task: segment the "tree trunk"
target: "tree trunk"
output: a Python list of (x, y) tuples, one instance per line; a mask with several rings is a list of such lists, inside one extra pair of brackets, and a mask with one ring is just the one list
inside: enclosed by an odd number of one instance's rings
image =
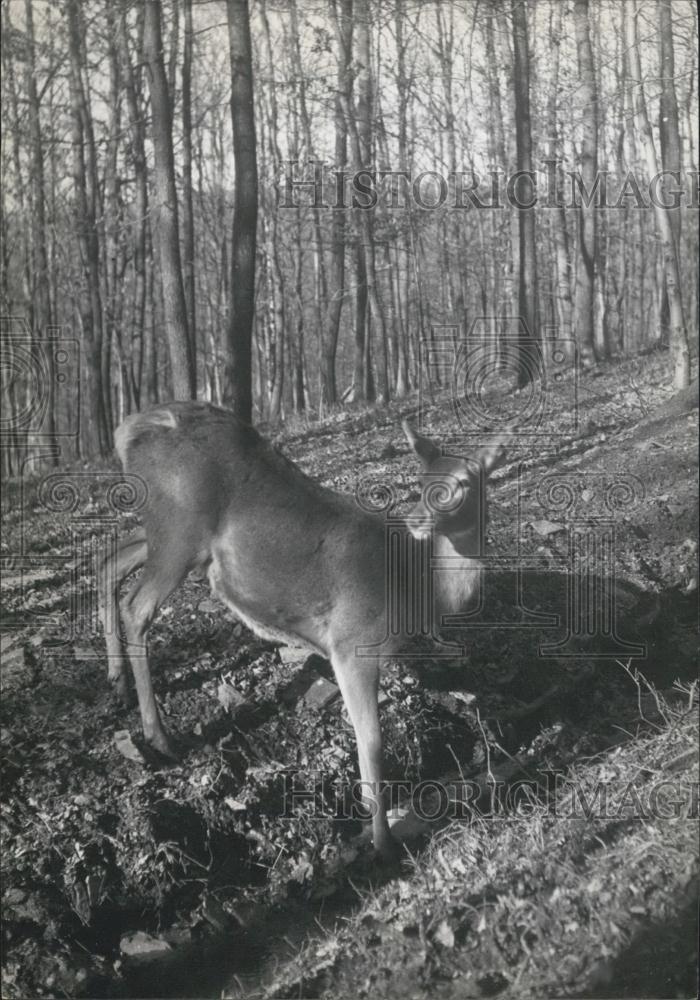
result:
[(110, 446), (106, 401), (109, 385), (104, 383), (103, 350), (104, 331), (102, 298), (100, 292), (100, 252), (97, 219), (99, 215), (94, 139), (89, 106), (82, 79), (83, 66), (81, 34), (81, 10), (77, 0), (70, 0), (67, 7), (69, 33), (70, 89), (72, 120), (73, 179), (76, 211), (76, 225), (80, 255), (80, 273), (78, 296), (83, 341), (86, 351), (86, 407), (82, 412), (81, 449), (85, 455), (96, 449), (102, 454), (108, 453)]
[[(113, 8), (108, 5), (106, 12), (109, 35), (108, 45), (110, 76), (110, 115), (105, 169), (104, 224), (105, 328), (103, 339), (103, 366), (102, 379), (106, 425), (109, 435), (109, 449), (113, 446), (111, 432), (115, 424), (112, 402), (113, 366), (113, 347), (116, 342), (119, 355), (118, 367), (121, 371), (123, 352), (122, 336), (125, 297), (123, 276), (126, 268), (123, 213), (119, 164), (120, 141), (122, 134), (122, 105), (121, 98), (123, 87), (117, 45), (117, 26)], [(99, 186), (95, 156), (96, 182)], [(83, 51), (83, 63), (87, 54)]]
[[(661, 191), (661, 196), (654, 199), (655, 217), (663, 246), (664, 264), (670, 316), (670, 345), (673, 367), (673, 384), (675, 388), (682, 389), (688, 386), (690, 381), (690, 364), (689, 347), (680, 290), (680, 272), (672, 223), (669, 210), (663, 206), (668, 201)], [(635, 4), (634, 14), (627, 18), (627, 40), (630, 75), (635, 87), (635, 123), (641, 138), (649, 177), (655, 177), (660, 171), (652, 132), (648, 116), (642, 80), (637, 31), (637, 9)]]
[[(374, 399), (374, 380), (371, 368), (371, 344), (368, 309), (363, 307), (363, 297), (368, 300), (375, 325), (378, 350), (379, 397), (386, 402), (390, 395), (387, 374), (386, 351), (386, 328), (378, 290), (374, 246), (372, 209), (356, 207), (355, 214), (360, 242), (355, 258), (357, 297), (354, 320), (364, 323), (364, 329), (355, 329), (356, 345), (355, 366), (356, 370), (355, 393), (370, 399)], [(355, 169), (371, 168), (372, 88), (369, 33), (369, 11), (366, 0), (355, 0), (356, 50), (358, 89), (357, 106), (354, 114), (345, 95), (340, 95), (349, 129)], [(359, 385), (357, 379), (361, 360), (360, 349), (363, 353), (365, 370)], [(336, 31), (340, 36), (340, 26), (336, 16)]]
[(573, 306), (571, 280), (571, 263), (569, 241), (562, 193), (561, 172), (558, 161), (560, 153), (559, 140), (558, 106), (560, 51), (562, 28), (562, 4), (554, 3), (551, 10), (552, 16), (550, 32), (552, 46), (551, 83), (548, 105), (548, 126), (549, 140), (548, 155), (554, 175), (555, 205), (548, 210), (554, 246), (554, 254), (556, 265), (556, 306), (560, 339), (569, 339), (572, 335)]
[[(269, 238), (265, 240), (265, 251), (269, 264), (270, 290), (273, 314), (274, 373), (269, 413), (270, 422), (276, 423), (281, 419), (284, 402), (285, 369), (289, 351), (286, 347), (290, 340), (286, 326), (286, 291), (283, 269), (281, 264), (282, 246), (282, 234), (277, 209), (273, 203), (267, 211)], [(260, 102), (265, 108), (265, 113), (260, 115), (262, 134), (261, 148), (268, 151), (271, 169), (274, 176), (280, 176), (282, 169), (282, 155), (278, 142), (279, 121), (272, 41), (265, 0), (260, 0), (259, 9), (263, 27), (267, 58), (270, 70), (269, 86), (267, 90), (269, 101), (264, 103), (264, 94), (260, 95)], [(265, 116), (267, 120), (267, 137), (264, 128)]]
[[(337, 399), (336, 371), (336, 357), (342, 307), (344, 296), (344, 269), (345, 213), (342, 209), (333, 210), (331, 224), (331, 251), (330, 298), (324, 250), (324, 238), (320, 210), (314, 206), (311, 213), (318, 266), (319, 293), (314, 298), (315, 319), (320, 348), (319, 377), (322, 402), (326, 405), (335, 403)], [(306, 93), (307, 77), (302, 61), (298, 17), (297, 0), (289, 0), (291, 37), (290, 52), (307, 162), (316, 160)], [(352, 0), (339, 0), (341, 7), (340, 15), (341, 31), (346, 43), (338, 52), (337, 89), (349, 90), (351, 82), (347, 52), (351, 49), (352, 15)], [(340, 101), (336, 95), (335, 102), (335, 170), (345, 171), (347, 155), (347, 130)], [(293, 160), (299, 159), (299, 146), (296, 142)]]
[(230, 292), (231, 297), (228, 333), (227, 395), (234, 411), (241, 420), (252, 422), (252, 332), (255, 308), (255, 280), (258, 189), (252, 60), (248, 0), (227, 0), (230, 60), (231, 66), (231, 112), (233, 132), (234, 162), (236, 175), (232, 235)]
[(50, 328), (52, 324), (49, 289), (44, 161), (44, 155), (38, 91), (32, 4), (32, 0), (25, 0), (25, 13), (27, 36), (27, 65), (26, 78), (30, 144), (32, 221), (31, 225), (32, 267), (33, 334), (42, 345), (46, 366), (46, 381), (42, 389), (46, 399), (46, 420), (41, 430), (53, 439), (56, 429), (55, 416), (54, 369)]
[(192, 135), (191, 80), (193, 41), (192, 10), (192, 0), (184, 0), (185, 23), (182, 71), (182, 130), (183, 148), (182, 167), (183, 189), (183, 271), (189, 353), (189, 362), (194, 374), (195, 384), (197, 371), (195, 285), (195, 240), (192, 181)]
[(132, 350), (129, 365), (129, 382), (135, 408), (141, 409), (145, 354), (147, 287), (146, 265), (148, 250), (148, 183), (141, 92), (141, 77), (135, 73), (131, 60), (125, 10), (121, 10), (119, 21), (118, 39), (129, 122), (128, 133), (129, 137), (128, 152), (134, 173), (134, 216), (133, 253), (134, 289), (132, 319)]
[[(518, 207), (519, 233), (519, 315), (524, 325), (520, 330), (521, 340), (518, 367), (518, 385), (522, 387), (532, 380), (535, 372), (535, 363), (531, 353), (531, 341), (539, 336), (538, 323), (535, 223), (534, 207)], [(530, 79), (526, 6), (520, 0), (514, 0), (512, 5), (517, 163), (518, 171), (532, 172), (532, 144), (530, 120)], [(517, 186), (518, 204), (528, 206), (534, 199), (534, 187), (531, 177), (523, 176)]]
[(578, 56), (579, 88), (583, 136), (580, 155), (581, 173), (584, 188), (579, 209), (579, 238), (576, 275), (575, 323), (576, 339), (582, 364), (588, 368), (595, 362), (594, 341), (595, 279), (596, 257), (596, 227), (597, 209), (593, 200), (587, 205), (587, 196), (591, 196), (597, 173), (597, 145), (598, 141), (596, 84), (590, 36), (588, 0), (575, 0), (574, 13)]
[[(306, 408), (305, 389), (304, 385), (305, 363), (304, 345), (305, 341), (305, 326), (303, 304), (303, 269), (304, 255), (300, 241), (297, 246), (297, 254), (295, 276), (295, 295), (297, 303), (296, 348), (293, 359), (292, 386), (292, 392), (293, 404), (295, 412), (303, 412)], [(299, 225), (296, 232), (299, 233)]]
[(164, 63), (161, 22), (161, 0), (149, 0), (144, 9), (144, 58), (148, 66), (148, 76), (152, 110), (152, 131), (154, 151), (154, 187), (151, 205), (155, 241), (157, 245), (163, 289), (164, 317), (170, 358), (174, 399), (195, 398), (195, 374), (191, 365), (185, 296), (183, 284), (179, 237), (178, 209), (173, 152), (171, 103)]
[[(35, 317), (32, 282), (32, 240), (29, 221), (34, 215), (27, 209), (33, 195), (28, 191), (22, 164), (20, 134), (20, 114), (17, 82), (14, 70), (14, 63), (7, 40), (11, 37), (12, 28), (9, 5), (5, 4), (1, 9), (3, 33), (2, 56), (3, 81), (8, 87), (11, 118), (7, 131), (12, 143), (12, 161), (15, 185), (13, 193), (19, 210), (20, 233), (19, 248), (21, 259), (21, 300), (27, 311), (28, 326), (33, 331)], [(3, 402), (13, 416), (22, 411), (32, 400), (26, 398), (26, 386), (19, 385), (12, 370), (12, 364), (1, 366), (2, 383), (7, 395), (3, 396)], [(26, 436), (21, 430), (12, 439), (13, 458), (7, 471), (12, 474), (21, 466), (22, 458), (26, 451)], [(9, 288), (6, 284), (3, 288), (5, 303), (5, 315), (12, 316), (13, 311)], [(10, 259), (10, 240), (3, 238), (3, 255)], [(9, 360), (12, 356), (12, 346), (3, 346), (3, 356)], [(6, 332), (12, 336), (12, 328), (6, 331), (4, 323), (0, 327), (4, 339)], [(10, 192), (4, 183), (2, 188), (3, 198)]]
[[(345, 265), (346, 211), (337, 207), (332, 213), (329, 294), (325, 318), (321, 350), (321, 399), (326, 404), (336, 403), (338, 396), (335, 366), (342, 311), (345, 295)], [(335, 149), (335, 168), (342, 176), (347, 168), (348, 156), (348, 125), (346, 114), (350, 104), (352, 91), (352, 61), (353, 5), (352, 0), (338, 0), (334, 5), (335, 21), (337, 25), (338, 48), (337, 87), (334, 103)]]
[[(396, 299), (395, 315), (398, 326), (397, 364), (395, 394), (397, 398), (403, 398), (410, 390), (409, 363), (410, 317), (408, 308), (409, 288), (409, 240), (406, 223), (399, 228), (395, 258), (394, 281), (394, 292)], [(394, 23), (396, 35), (397, 61), (397, 71), (396, 78), (398, 109), (398, 170), (408, 171), (407, 111), (409, 95), (409, 85), (406, 69), (406, 54), (403, 34), (405, 17), (405, 0), (397, 0)]]

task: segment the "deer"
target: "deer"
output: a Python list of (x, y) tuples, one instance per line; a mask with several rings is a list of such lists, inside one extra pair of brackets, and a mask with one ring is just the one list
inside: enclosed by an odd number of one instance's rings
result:
[[(213, 593), (246, 625), (263, 638), (307, 648), (330, 660), (356, 739), (363, 798), (371, 817), (373, 846), (383, 859), (397, 858), (398, 846), (390, 831), (382, 787), (382, 745), (378, 701), (380, 659), (387, 660), (386, 635), (387, 581), (385, 553), (385, 517), (362, 508), (350, 494), (337, 493), (318, 484), (247, 424), (228, 411), (203, 402), (169, 402), (127, 417), (115, 431), (115, 450), (125, 471), (141, 478), (147, 490), (140, 527), (121, 541), (102, 564), (100, 610), (106, 640), (109, 679), (124, 705), (130, 702), (127, 661), (133, 674), (145, 742), (162, 756), (177, 758), (156, 704), (147, 655), (147, 632), (159, 608), (191, 570), (207, 578)], [(436, 603), (444, 613), (460, 613), (478, 586), (484, 517), (484, 483), (504, 455), (500, 440), (469, 458), (444, 454), (440, 447), (403, 420), (403, 432), (422, 468), (423, 496), (405, 518), (406, 531), (422, 544), (430, 544), (435, 558), (450, 561), (450, 572), (437, 572)], [(119, 602), (122, 582), (139, 568), (141, 573)], [(390, 649), (398, 649), (403, 637), (396, 635)], [(118, 627), (120, 606), (123, 633)]]

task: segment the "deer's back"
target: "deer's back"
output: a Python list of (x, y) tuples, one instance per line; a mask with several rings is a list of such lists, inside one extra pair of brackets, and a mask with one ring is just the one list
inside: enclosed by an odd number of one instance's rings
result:
[(253, 568), (285, 582), (289, 589), (314, 585), (332, 596), (338, 590), (366, 595), (383, 587), (383, 521), (362, 512), (353, 499), (321, 487), (275, 449), (257, 431), (227, 411), (203, 402), (172, 402), (128, 417), (115, 432), (115, 448), (126, 470), (144, 479), (148, 493), (143, 519), (151, 542), (166, 544), (184, 540), (200, 553), (193, 563), (209, 560), (213, 547), (236, 549), (242, 576)]

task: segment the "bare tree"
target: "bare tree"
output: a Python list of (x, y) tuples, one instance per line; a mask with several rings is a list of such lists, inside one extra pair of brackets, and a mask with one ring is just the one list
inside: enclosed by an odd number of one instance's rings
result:
[[(669, 306), (670, 320), (669, 339), (673, 362), (673, 386), (679, 389), (686, 388), (690, 382), (690, 366), (689, 347), (680, 289), (680, 272), (675, 237), (666, 198), (655, 197), (654, 202), (655, 216), (663, 248), (664, 269)], [(637, 22), (639, 9), (636, 4), (627, 19), (627, 40), (630, 74), (635, 88), (634, 101), (635, 123), (641, 139), (649, 178), (655, 178), (659, 173), (659, 164), (648, 114), (642, 79)]]
[[(316, 278), (313, 310), (320, 347), (319, 375), (321, 404), (334, 404), (337, 399), (336, 370), (336, 356), (344, 291), (345, 213), (343, 209), (334, 210), (331, 224), (330, 249), (332, 294), (329, 301), (327, 272), (324, 250), (324, 235), (319, 208), (314, 204), (310, 209), (315, 243), (310, 249), (313, 259)], [(290, 64), (299, 119), (307, 161), (317, 161), (307, 95), (308, 83), (302, 56), (298, 6), (297, 0), (289, 0), (290, 23)], [(347, 156), (347, 129), (338, 97), (334, 100), (335, 112), (335, 165), (338, 170), (344, 170)], [(337, 80), (338, 89), (343, 89), (349, 68), (343, 60), (344, 51), (338, 53)], [(294, 160), (300, 159), (300, 145), (296, 117), (292, 123)], [(296, 286), (300, 291), (303, 286), (303, 271), (297, 260)], [(297, 210), (297, 239), (301, 242), (302, 213)], [(304, 359), (300, 341), (297, 346), (297, 384), (299, 377), (298, 363)], [(352, 30), (352, 19), (341, 14), (344, 24)], [(299, 294), (300, 307), (299, 318), (303, 326), (303, 311)], [(299, 242), (297, 248), (298, 256), (304, 255)], [(298, 383), (295, 394), (299, 401), (301, 397)]]
[[(654, 213), (638, 211), (629, 183), (617, 211), (598, 211), (604, 182), (595, 169), (607, 167), (609, 197), (649, 162), (649, 139), (639, 127), (639, 86), (631, 70), (626, 22), (635, 4), (519, 0), (421, 4), (398, 0), (332, 0), (321, 6), (294, 0), (230, 4), (231, 30), (222, 37), (211, 6), (190, 0), (44, 3), (3, 5), (2, 91), (7, 140), (3, 152), (1, 294), (7, 314), (27, 314), (36, 352), (52, 357), (45, 331), (58, 325), (79, 331), (85, 425), (79, 440), (85, 454), (108, 449), (112, 422), (164, 395), (190, 395), (198, 379), (203, 397), (219, 403), (239, 398), (242, 414), (280, 418), (305, 406), (313, 413), (354, 398), (403, 396), (420, 380), (421, 338), (435, 338), (435, 324), (446, 324), (456, 344), (462, 329), (488, 338), (490, 364), (499, 362), (507, 318), (520, 314), (535, 338), (545, 322), (579, 344), (584, 362), (629, 355), (670, 339), (676, 379), (683, 382), (688, 362), (682, 333), (697, 325), (698, 289), (692, 272), (699, 239), (694, 227), (681, 225), (683, 208), (668, 207), (669, 240)], [(670, 205), (678, 190), (690, 194), (697, 151), (693, 120), (697, 105), (696, 14), (683, 0), (640, 6), (638, 50), (645, 108), (665, 184), (654, 188)], [(298, 171), (323, 177), (323, 204), (300, 197), (291, 212), (278, 211), (279, 176), (290, 158)], [(529, 203), (536, 142), (550, 163), (548, 208), (498, 211), (516, 196)], [(351, 165), (379, 188), (377, 204), (359, 209), (346, 173)], [(56, 430), (68, 426), (69, 406), (56, 381), (48, 379)], [(27, 401), (28, 385), (3, 382), (12, 413)], [(577, 205), (569, 209), (564, 166), (573, 151), (579, 174), (569, 175)], [(437, 172), (423, 190), (436, 205), (418, 205), (410, 185)], [(519, 379), (535, 371), (522, 342)], [(16, 468), (24, 440), (4, 464)], [(499, 186), (519, 168), (515, 189)], [(57, 155), (69, 134), (69, 158)], [(495, 209), (471, 210), (476, 199)], [(345, 175), (342, 193), (332, 168)]]
[(172, 136), (172, 108), (163, 55), (160, 0), (150, 0), (145, 6), (143, 48), (147, 64), (152, 113), (152, 131), (154, 150), (153, 195), (151, 206), (154, 233), (160, 265), (166, 333), (170, 357), (174, 399), (194, 398), (196, 390), (194, 369), (191, 356), (181, 262), (177, 197)]
[[(88, 454), (97, 447), (103, 455), (110, 450), (110, 440), (105, 403), (109, 389), (109, 382), (104, 385), (102, 360), (104, 331), (101, 289), (100, 250), (97, 220), (102, 213), (99, 201), (95, 141), (90, 110), (82, 79), (83, 68), (81, 28), (81, 12), (77, 0), (69, 0), (67, 7), (69, 33), (70, 83), (72, 124), (73, 179), (78, 240), (80, 249), (80, 262), (77, 295), (81, 319), (81, 328), (86, 350), (87, 374), (87, 407), (82, 416), (81, 438)], [(95, 428), (97, 432), (97, 440), (92, 440)]]
[(557, 103), (559, 86), (560, 52), (562, 41), (562, 18), (563, 4), (556, 3), (551, 6), (550, 19), (550, 34), (552, 50), (551, 77), (547, 114), (548, 140), (548, 154), (551, 168), (555, 173), (555, 204), (548, 212), (554, 243), (556, 266), (556, 303), (560, 337), (569, 339), (572, 334), (572, 321), (573, 315), (571, 257), (564, 205), (561, 189), (561, 171), (559, 167), (559, 128)]
[(517, 186), (519, 233), (519, 315), (524, 324), (521, 328), (521, 346), (518, 367), (518, 384), (522, 387), (533, 378), (534, 369), (529, 357), (529, 341), (538, 336), (537, 279), (534, 203), (534, 186), (532, 180), (532, 144), (530, 114), (530, 76), (528, 42), (527, 11), (524, 0), (513, 0), (512, 4), (517, 167), (521, 175)]
[[(128, 139), (126, 155), (134, 174), (134, 203), (132, 224), (133, 294), (130, 326), (132, 347), (125, 376), (131, 395), (130, 402), (136, 410), (141, 407), (146, 349), (146, 306), (148, 298), (147, 279), (147, 259), (149, 251), (149, 238), (148, 215), (149, 209), (147, 168), (145, 146), (145, 130), (143, 117), (140, 73), (134, 69), (130, 53), (126, 11), (125, 5), (120, 12), (118, 31), (118, 44), (128, 119)], [(154, 394), (149, 394), (148, 402), (155, 402)], [(139, 17), (139, 26), (143, 25), (143, 18)], [(152, 345), (147, 352), (152, 355)], [(126, 367), (126, 358), (122, 362)]]
[(581, 176), (584, 189), (580, 196), (579, 217), (579, 233), (576, 278), (575, 321), (576, 339), (582, 364), (589, 367), (595, 362), (594, 341), (595, 278), (596, 264), (596, 208), (593, 194), (597, 172), (598, 138), (597, 92), (589, 23), (589, 0), (575, 0), (574, 13), (578, 59), (579, 83), (579, 93), (582, 105), (581, 117), (583, 133), (580, 150)]
[[(322, 337), (321, 390), (323, 401), (329, 404), (336, 402), (338, 398), (335, 365), (341, 317), (346, 291), (345, 285), (346, 215), (344, 208), (334, 210), (331, 226), (331, 241), (329, 287), (329, 295)], [(351, 99), (352, 85), (351, 57), (353, 24), (352, 13), (352, 0), (335, 0), (334, 14), (338, 29), (336, 92), (334, 101), (335, 157), (335, 168), (341, 176), (346, 169), (348, 158), (348, 125), (346, 114)]]
[[(263, 246), (268, 293), (267, 297), (269, 305), (268, 370), (271, 376), (268, 406), (268, 417), (271, 423), (276, 423), (281, 419), (285, 381), (285, 351), (290, 337), (286, 328), (285, 283), (281, 259), (282, 251), (282, 237), (277, 206), (273, 203), (269, 205), (265, 214)], [(259, 8), (265, 45), (265, 53), (270, 69), (271, 78), (266, 101), (259, 89), (259, 105), (264, 109), (259, 118), (262, 139), (260, 146), (269, 158), (270, 170), (275, 177), (281, 175), (282, 157), (278, 141), (279, 123), (278, 106), (270, 25), (267, 11), (266, 0), (260, 0)]]
[(182, 119), (183, 165), (182, 174), (183, 196), (183, 261), (184, 291), (187, 315), (187, 326), (190, 360), (196, 379), (197, 364), (196, 337), (195, 280), (195, 237), (192, 180), (192, 147), (193, 135), (191, 85), (193, 45), (192, 0), (184, 0), (185, 21), (182, 72)]
[(252, 60), (248, 0), (227, 0), (231, 76), (231, 110), (236, 179), (232, 236), (230, 293), (231, 299), (228, 333), (228, 397), (234, 411), (242, 420), (250, 422), (252, 418), (252, 329), (255, 307), (255, 274), (258, 189)]
[(37, 74), (36, 49), (33, 18), (32, 0), (25, 0), (25, 12), (27, 35), (27, 56), (26, 79), (30, 140), (31, 178), (30, 182), (31, 202), (31, 301), (33, 305), (33, 333), (44, 346), (47, 369), (46, 385), (42, 387), (48, 396), (46, 409), (47, 419), (45, 430), (52, 435), (55, 431), (53, 372), (53, 354), (49, 340), (52, 321), (49, 286), (44, 155)]

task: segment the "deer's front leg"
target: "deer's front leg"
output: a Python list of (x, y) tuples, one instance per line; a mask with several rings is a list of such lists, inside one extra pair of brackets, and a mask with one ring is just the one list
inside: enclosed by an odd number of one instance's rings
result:
[(374, 847), (385, 860), (395, 860), (399, 853), (398, 844), (391, 835), (387, 818), (385, 797), (381, 789), (382, 761), (382, 743), (379, 717), (378, 694), (379, 664), (376, 659), (337, 654), (331, 657), (336, 676), (356, 737), (361, 778), (363, 783), (363, 798), (371, 809)]

